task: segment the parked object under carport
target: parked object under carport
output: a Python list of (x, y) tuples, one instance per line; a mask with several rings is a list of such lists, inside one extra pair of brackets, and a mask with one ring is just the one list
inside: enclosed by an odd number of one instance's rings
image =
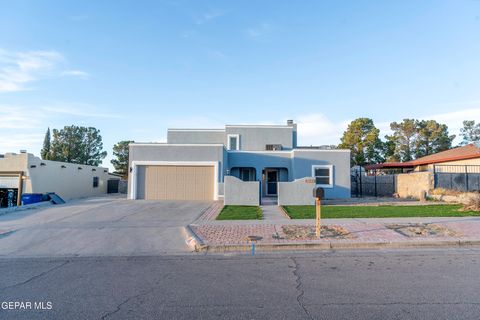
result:
[(43, 194), (39, 193), (25, 193), (21, 195), (22, 205), (27, 205), (35, 203), (42, 202), (43, 200)]

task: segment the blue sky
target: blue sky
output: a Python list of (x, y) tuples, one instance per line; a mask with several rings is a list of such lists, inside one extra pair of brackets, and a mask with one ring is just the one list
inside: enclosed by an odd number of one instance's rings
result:
[(336, 144), (347, 123), (357, 117), (372, 117), (384, 136), (388, 131), (388, 123), (406, 118), (434, 119), (449, 125), (451, 132), (457, 134), (462, 121), (467, 119), (480, 120), (480, 1), (277, 1), (6, 1), (0, 0), (0, 144), (0, 153), (26, 149), (38, 156), (46, 128), (59, 128), (70, 124), (94, 126), (100, 129), (109, 155), (103, 165), (109, 165), (112, 144), (120, 140), (165, 141), (167, 127), (219, 127), (225, 124), (280, 123), (292, 118), (298, 122), (300, 144)]

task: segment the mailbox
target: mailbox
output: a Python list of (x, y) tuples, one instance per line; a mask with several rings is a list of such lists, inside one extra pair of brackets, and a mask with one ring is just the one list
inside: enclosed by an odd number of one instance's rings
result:
[(313, 190), (313, 197), (321, 199), (325, 198), (324, 197), (324, 188), (320, 187), (315, 187)]

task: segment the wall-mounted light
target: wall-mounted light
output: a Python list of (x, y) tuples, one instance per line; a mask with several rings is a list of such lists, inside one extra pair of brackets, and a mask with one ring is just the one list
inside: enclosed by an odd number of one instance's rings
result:
[(131, 166), (129, 169), (130, 174), (133, 170), (133, 168)]

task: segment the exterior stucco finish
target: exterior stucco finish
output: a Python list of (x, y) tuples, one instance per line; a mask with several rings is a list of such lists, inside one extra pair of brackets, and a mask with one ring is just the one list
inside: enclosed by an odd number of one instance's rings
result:
[(304, 178), (289, 182), (278, 182), (278, 205), (315, 205), (315, 200), (313, 196), (313, 190), (315, 186), (314, 180), (311, 178)]
[(247, 151), (261, 151), (266, 150), (266, 144), (281, 144), (283, 149), (288, 150), (293, 149), (294, 133), (293, 126), (266, 127), (230, 126), (226, 126), (226, 135), (233, 134), (239, 134), (240, 138), (240, 150)]
[[(31, 154), (23, 153), (21, 154), (6, 154), (4, 158), (0, 158), (0, 171), (22, 171), (24, 175), (22, 193), (41, 193), (54, 192), (65, 200), (102, 195), (107, 193), (108, 179), (119, 179), (121, 178), (109, 174), (107, 168), (55, 161), (43, 160)], [(93, 187), (93, 178), (98, 176), (98, 187)]]
[(258, 181), (245, 182), (235, 177), (231, 176), (225, 176), (225, 180), (224, 184), (225, 188), (225, 192), (224, 205), (245, 205), (258, 206), (260, 203), (260, 185)]
[(181, 130), (169, 129), (167, 133), (167, 143), (172, 144), (225, 144), (225, 130)]
[[(161, 161), (184, 162), (209, 161), (218, 162), (218, 182), (223, 182), (224, 158), (224, 149), (223, 145), (174, 145), (155, 143), (150, 144), (130, 144), (129, 165), (132, 168), (132, 161)], [(129, 197), (131, 197), (132, 183), (132, 178), (129, 174)], [(224, 188), (219, 186), (219, 191)]]

